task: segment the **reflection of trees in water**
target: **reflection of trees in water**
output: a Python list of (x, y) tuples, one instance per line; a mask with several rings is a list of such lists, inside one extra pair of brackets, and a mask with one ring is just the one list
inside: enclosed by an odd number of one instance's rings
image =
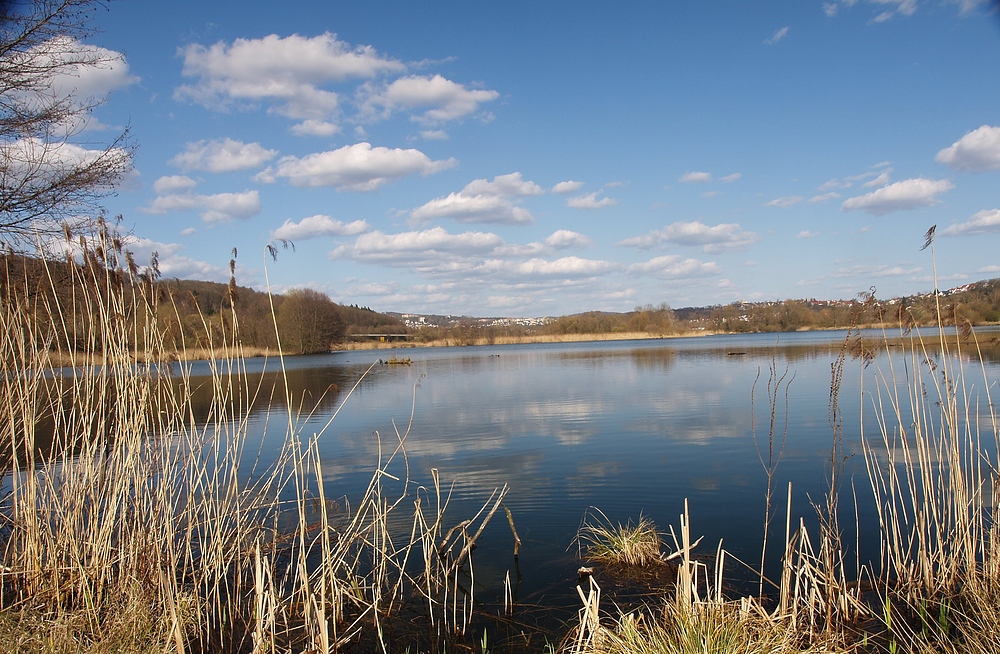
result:
[(561, 352), (556, 355), (560, 362), (568, 363), (577, 362), (586, 362), (592, 364), (604, 362), (613, 363), (625, 357), (630, 358), (638, 367), (649, 368), (668, 369), (673, 365), (677, 352), (671, 348), (634, 348), (632, 349), (616, 349)]
[[(117, 378), (114, 374), (99, 378), (104, 381), (100, 386), (68, 375), (48, 378), (41, 383), (36, 400), (35, 423), (32, 429), (4, 427), (8, 433), (22, 433), (32, 440), (38, 454), (54, 455), (59, 453), (60, 445), (52, 441), (54, 432), (70, 433), (93, 440), (108, 437), (116, 433), (118, 422), (134, 420), (134, 403), (122, 401), (122, 391), (114, 385)], [(151, 379), (152, 386), (165, 402), (177, 406), (189, 402), (190, 416), (197, 425), (205, 424), (225, 406), (227, 416), (238, 419), (257, 413), (287, 409), (286, 387), (279, 369), (272, 372), (221, 375), (215, 379), (207, 376), (193, 376), (185, 380), (176, 376)], [(360, 372), (352, 368), (328, 366), (312, 368), (289, 369), (285, 374), (292, 411), (306, 415), (313, 411), (320, 413), (332, 411), (344, 393), (356, 382)], [(0, 452), (0, 466), (10, 467), (10, 452)], [(156, 411), (157, 401), (153, 401), (148, 410)], [(157, 422), (150, 416), (149, 425)], [(19, 448), (27, 445), (22, 439)], [(370, 376), (367, 383), (375, 383)]]
[(679, 352), (680, 356), (712, 359), (747, 360), (753, 360), (759, 362), (769, 362), (774, 359), (790, 363), (813, 361), (820, 359), (828, 359), (836, 357), (840, 352), (842, 345), (837, 343), (784, 345), (780, 344), (769, 346), (752, 346), (730, 345), (730, 347), (693, 350), (683, 350)]
[[(294, 413), (326, 412), (334, 408), (342, 392), (346, 392), (357, 379), (353, 372), (338, 366), (290, 369), (283, 374), (279, 371), (246, 374), (232, 377), (232, 383), (228, 387), (220, 389), (218, 382), (209, 377), (191, 377), (189, 399), (194, 420), (200, 423), (208, 420), (213, 410), (213, 402), (221, 395), (234, 416), (244, 417), (253, 414), (276, 410), (286, 410), (290, 405)], [(174, 393), (185, 393), (185, 384), (180, 380), (174, 380)]]

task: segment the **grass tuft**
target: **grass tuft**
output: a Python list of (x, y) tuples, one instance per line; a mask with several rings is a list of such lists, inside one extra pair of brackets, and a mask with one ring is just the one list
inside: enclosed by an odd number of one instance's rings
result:
[(662, 563), (660, 536), (652, 520), (640, 515), (638, 523), (613, 524), (600, 509), (592, 508), (585, 517), (576, 537), (578, 543), (585, 546), (587, 559), (595, 562), (631, 566), (645, 566)]

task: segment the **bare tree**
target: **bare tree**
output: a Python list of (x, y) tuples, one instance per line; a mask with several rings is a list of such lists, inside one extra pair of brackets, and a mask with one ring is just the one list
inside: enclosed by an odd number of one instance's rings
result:
[(341, 338), (344, 332), (344, 325), (337, 305), (326, 295), (312, 289), (305, 288), (291, 290), (286, 293), (277, 313), (280, 341), (287, 352), (297, 354), (328, 352), (334, 342)]
[(96, 146), (78, 140), (94, 109), (107, 99), (90, 95), (85, 81), (124, 64), (120, 54), (82, 42), (91, 32), (89, 25), (95, 11), (106, 8), (107, 0), (28, 0), (21, 2), (0, 0), (0, 240), (15, 246), (30, 242), (35, 234), (59, 232), (67, 222), (74, 228), (90, 224), (92, 216), (100, 212), (100, 200), (110, 194), (131, 168), (133, 148), (126, 128), (108, 142)]

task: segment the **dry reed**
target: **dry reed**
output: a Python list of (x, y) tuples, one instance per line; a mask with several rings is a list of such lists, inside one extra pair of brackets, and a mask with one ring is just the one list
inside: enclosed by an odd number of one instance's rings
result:
[[(30, 274), (14, 255), (4, 257), (3, 297), (0, 303), (0, 432), (0, 459), (7, 470), (0, 479), (0, 651), (92, 651), (306, 651), (329, 652), (362, 638), (388, 652), (400, 605), (425, 597), (429, 624), (444, 638), (463, 633), (472, 618), (471, 552), (507, 490), (499, 489), (475, 519), (450, 523), (436, 473), (432, 494), (440, 501), (410, 504), (409, 471), (405, 463), (406, 432), (393, 434), (391, 447), (380, 451), (368, 489), (346, 507), (326, 496), (319, 440), (329, 423), (315, 431), (307, 406), (299, 410), (287, 387), (276, 390), (251, 383), (240, 342), (238, 312), (234, 309), (198, 343), (211, 369), (211, 405), (204, 420), (192, 403), (193, 380), (188, 365), (174, 364), (173, 375), (160, 363), (169, 357), (158, 316), (177, 311), (155, 288), (156, 264), (140, 272), (114, 233), (106, 227), (92, 240), (66, 241), (66, 261), (42, 264)], [(287, 416), (269, 415), (265, 432), (283, 434), (281, 447), (269, 464), (249, 425), (250, 406), (274, 392), (283, 393)], [(411, 530), (399, 530), (409, 507)], [(403, 475), (392, 474), (403, 459)]]

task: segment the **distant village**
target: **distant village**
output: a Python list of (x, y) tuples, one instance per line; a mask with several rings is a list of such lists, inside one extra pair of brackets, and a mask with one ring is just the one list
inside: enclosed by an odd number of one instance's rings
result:
[[(678, 326), (684, 325), (689, 329), (700, 331), (706, 329), (713, 321), (718, 329), (722, 314), (726, 313), (729, 321), (748, 323), (763, 310), (787, 307), (791, 302), (813, 310), (832, 309), (846, 311), (858, 304), (858, 299), (842, 300), (824, 300), (810, 298), (799, 300), (749, 301), (740, 300), (727, 305), (713, 305), (701, 307), (688, 307), (673, 310)], [(446, 329), (459, 327), (498, 328), (520, 327), (529, 330), (550, 325), (559, 321), (558, 317), (486, 317), (386, 312), (391, 316), (401, 321), (409, 329)], [(910, 296), (878, 300), (882, 306), (911, 306), (935, 297), (934, 291)], [(995, 286), (996, 279), (966, 284), (937, 292), (939, 297), (949, 297), (984, 289), (984, 285)]]

